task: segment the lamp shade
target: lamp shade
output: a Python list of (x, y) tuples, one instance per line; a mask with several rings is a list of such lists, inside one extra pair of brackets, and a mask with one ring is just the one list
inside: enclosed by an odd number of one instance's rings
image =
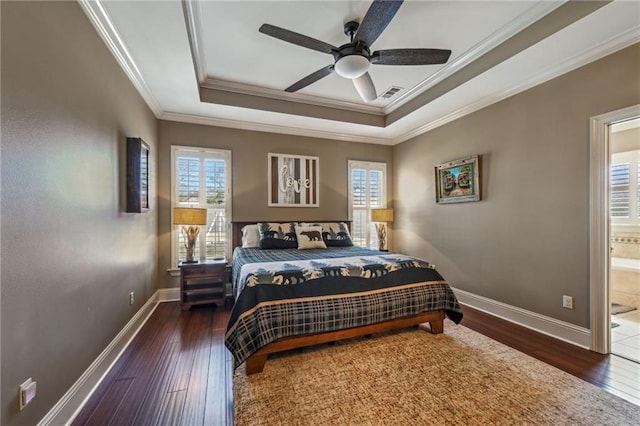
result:
[(207, 220), (207, 209), (195, 208), (174, 208), (173, 213), (173, 225), (205, 225)]
[(371, 209), (371, 221), (376, 222), (393, 222), (394, 216), (393, 209)]

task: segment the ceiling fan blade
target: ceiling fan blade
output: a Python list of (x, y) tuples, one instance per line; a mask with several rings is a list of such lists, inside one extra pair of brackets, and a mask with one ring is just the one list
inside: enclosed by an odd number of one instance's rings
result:
[(365, 42), (370, 47), (388, 25), (395, 15), (402, 4), (404, 0), (374, 0), (364, 17), (358, 29), (354, 38), (353, 42), (361, 41)]
[(376, 51), (371, 55), (370, 61), (372, 64), (389, 65), (419, 65), (442, 64), (446, 63), (451, 55), (451, 50), (441, 49), (392, 49)]
[(332, 63), (330, 66), (324, 67), (313, 73), (307, 76), (285, 89), (286, 92), (295, 92), (327, 76), (332, 73), (334, 69), (334, 65)]
[(352, 80), (355, 87), (361, 97), (365, 102), (369, 102), (374, 101), (377, 97), (376, 90), (373, 82), (368, 72), (367, 72), (362, 75)]
[(339, 49), (329, 44), (313, 38), (282, 28), (268, 24), (263, 24), (259, 29), (260, 32), (278, 39), (300, 46), (325, 53), (332, 54)]

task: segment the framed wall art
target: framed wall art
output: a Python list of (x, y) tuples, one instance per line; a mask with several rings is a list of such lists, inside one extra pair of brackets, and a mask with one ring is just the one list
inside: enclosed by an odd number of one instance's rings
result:
[(481, 198), (480, 189), (480, 159), (478, 155), (469, 157), (440, 164), (435, 166), (436, 184), (436, 202), (442, 204), (464, 202), (479, 201)]
[(268, 158), (268, 206), (273, 207), (319, 207), (319, 202), (319, 157), (269, 153)]
[(126, 212), (141, 213), (148, 211), (149, 207), (149, 146), (140, 138), (127, 138), (127, 144), (126, 197), (127, 201)]

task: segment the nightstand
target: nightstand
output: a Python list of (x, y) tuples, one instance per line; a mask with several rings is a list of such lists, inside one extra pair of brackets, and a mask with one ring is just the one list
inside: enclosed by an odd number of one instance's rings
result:
[(229, 275), (229, 269), (226, 263), (226, 259), (208, 261), (197, 263), (179, 263), (180, 273), (180, 295), (182, 310), (189, 310), (192, 305), (215, 303), (218, 306), (224, 306), (225, 302), (225, 290)]

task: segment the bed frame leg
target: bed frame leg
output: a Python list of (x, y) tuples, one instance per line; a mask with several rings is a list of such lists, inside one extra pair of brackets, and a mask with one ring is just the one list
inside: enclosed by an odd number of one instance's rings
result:
[(438, 320), (428, 322), (430, 323), (431, 332), (434, 334), (439, 334), (443, 333), (444, 327), (444, 322), (443, 318)]
[(263, 371), (268, 355), (253, 355), (246, 360), (246, 375), (260, 373)]

